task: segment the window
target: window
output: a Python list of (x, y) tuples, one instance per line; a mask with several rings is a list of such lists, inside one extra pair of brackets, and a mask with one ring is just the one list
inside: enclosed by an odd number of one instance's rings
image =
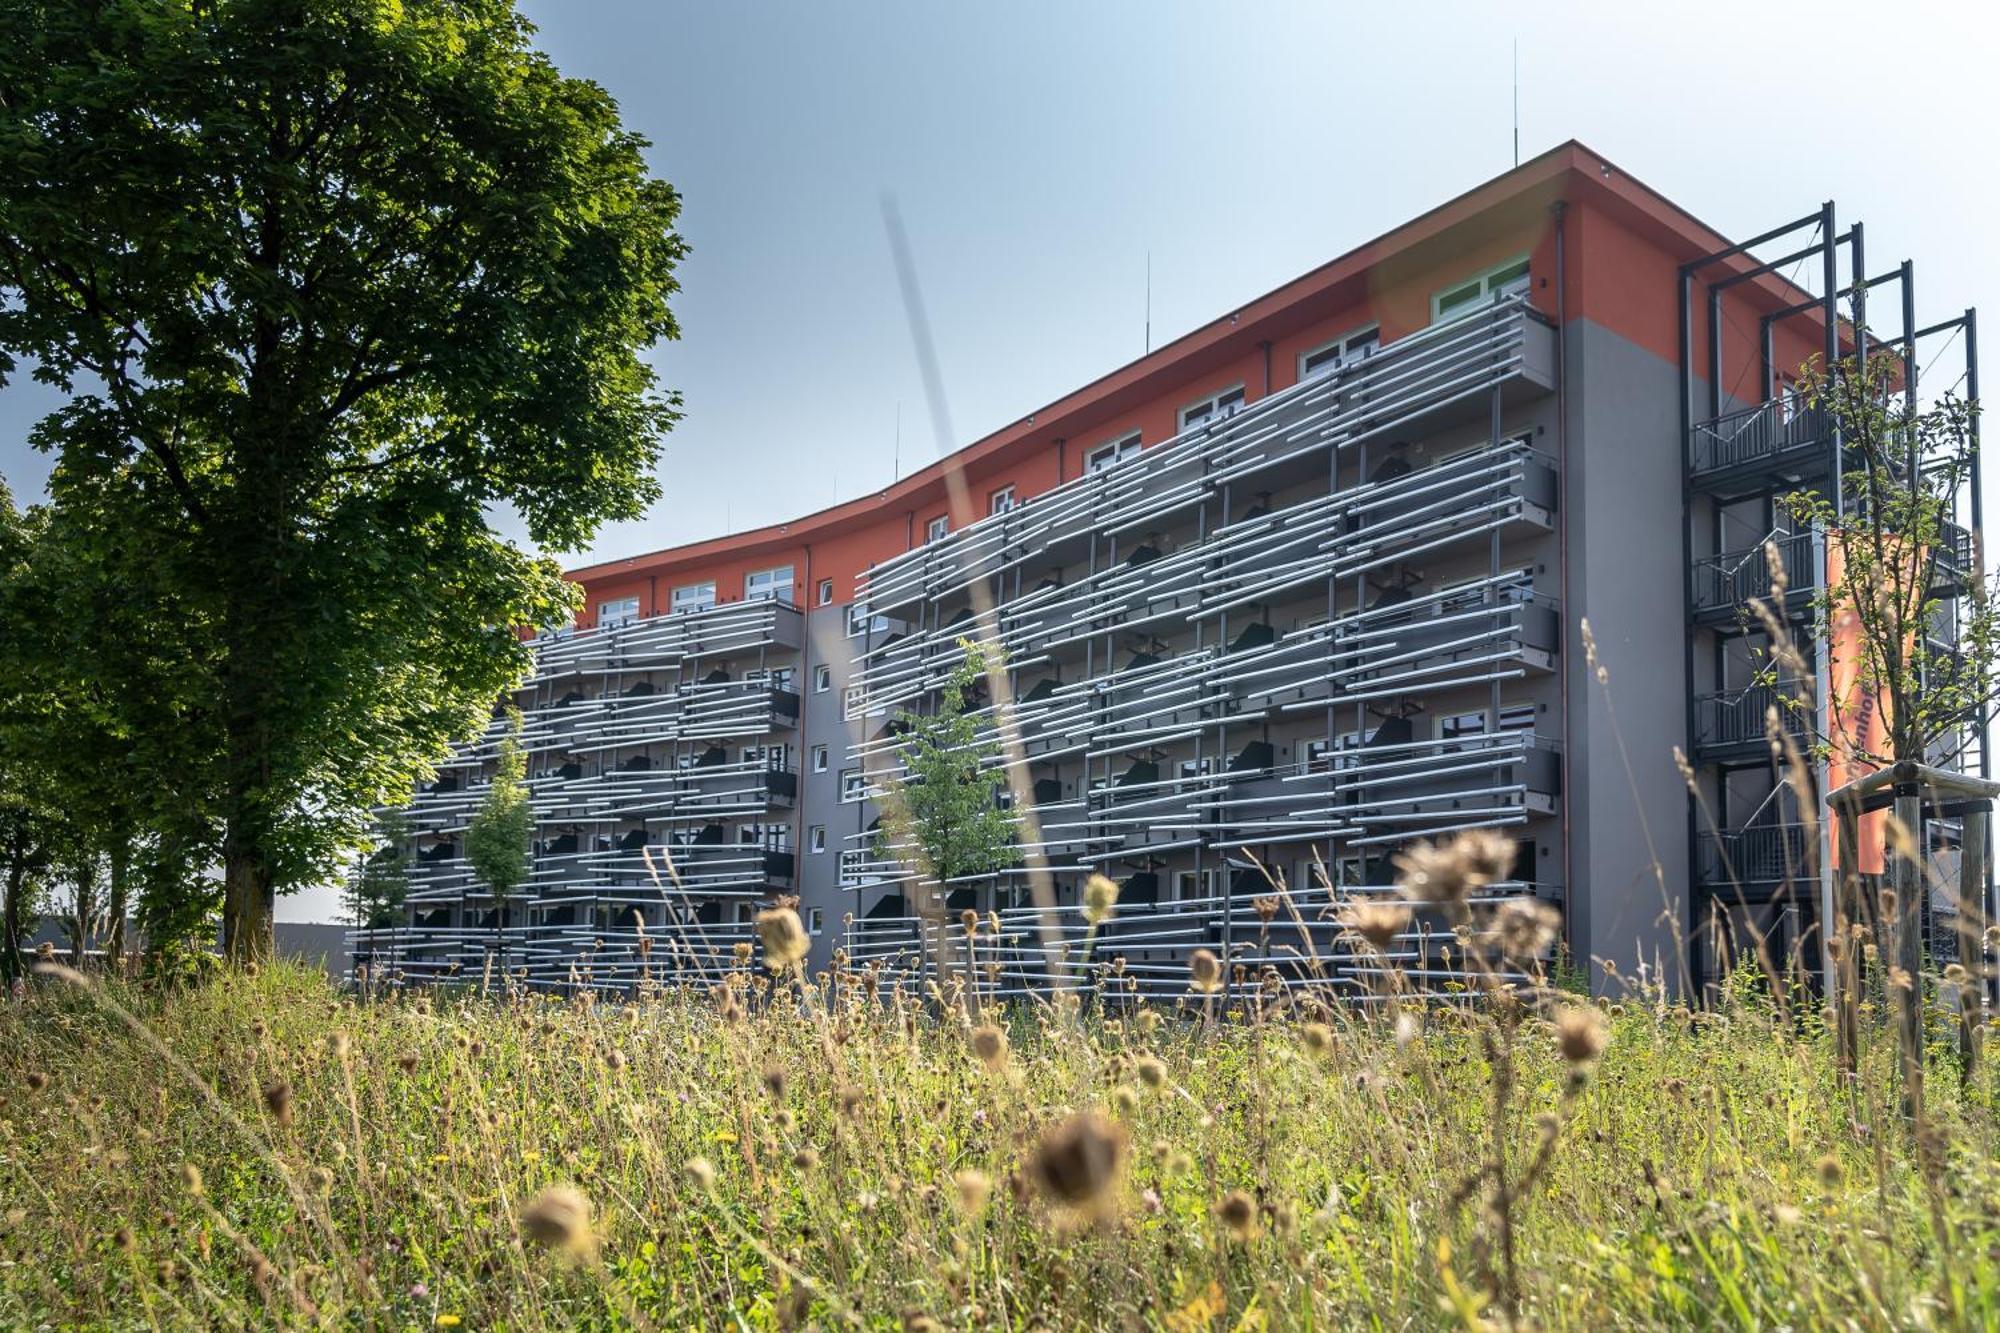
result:
[(671, 610), (675, 613), (690, 612), (714, 607), (716, 600), (716, 584), (712, 581), (704, 583), (682, 586), (674, 589), (671, 596)]
[(991, 493), (989, 500), (989, 514), (996, 515), (1010, 511), (1017, 506), (1016, 487), (1009, 485)]
[(824, 908), (814, 907), (807, 910), (807, 925), (809, 933), (816, 936), (821, 933), (824, 927)]
[(1497, 297), (1527, 292), (1530, 284), (1529, 260), (1521, 256), (1474, 276), (1461, 283), (1435, 293), (1432, 298), (1433, 321), (1454, 318), (1490, 302)]
[(1372, 355), (1380, 346), (1380, 326), (1371, 326), (1365, 329), (1334, 339), (1301, 355), (1299, 377), (1303, 380), (1328, 373)]
[(1490, 584), (1487, 576), (1482, 575), (1443, 584), (1440, 588), (1439, 614), (1451, 614), (1472, 609), (1487, 604), (1487, 588), (1491, 585), (1493, 602), (1500, 604), (1532, 601), (1534, 572), (1532, 566), (1501, 574), (1499, 582)]
[(841, 787), (841, 799), (843, 803), (851, 803), (863, 800), (866, 794), (866, 787), (862, 772), (858, 769), (848, 769), (842, 771), (840, 779)]
[(793, 582), (794, 568), (788, 565), (746, 574), (744, 592), (745, 600), (766, 600), (787, 598)]
[(823, 744), (813, 746), (811, 753), (812, 772), (819, 773), (828, 771), (829, 765), (829, 747)]
[(830, 579), (820, 580), (817, 589), (817, 605), (824, 607), (832, 604), (834, 599), (834, 581)]
[(1481, 734), (1485, 732), (1485, 714), (1482, 710), (1442, 716), (1438, 719), (1438, 738), (1446, 740)]
[(849, 637), (859, 636), (871, 630), (878, 631), (887, 630), (889, 623), (887, 617), (871, 616), (870, 608), (864, 603), (857, 602), (849, 605), (848, 626), (847, 632)]
[(939, 541), (948, 535), (950, 531), (950, 522), (949, 515), (939, 515), (929, 520), (926, 529), (926, 543)]
[(832, 675), (830, 665), (821, 664), (814, 668), (814, 693), (823, 693), (830, 690), (832, 682)]
[(633, 596), (599, 603), (597, 621), (600, 628), (608, 628), (623, 625), (639, 619), (639, 597)]
[(1180, 426), (1184, 430), (1212, 421), (1219, 421), (1241, 410), (1245, 402), (1244, 386), (1238, 385), (1184, 408), (1181, 413)]
[(1500, 710), (1498, 719), (1499, 729), (1503, 731), (1532, 731), (1535, 727), (1537, 712), (1536, 706), (1531, 703), (1505, 706)]
[(1141, 446), (1141, 433), (1136, 431), (1124, 437), (1099, 445), (1085, 454), (1085, 473), (1094, 473), (1102, 471), (1137, 454)]
[(827, 844), (825, 826), (816, 825), (810, 827), (808, 831), (808, 854), (824, 854)]

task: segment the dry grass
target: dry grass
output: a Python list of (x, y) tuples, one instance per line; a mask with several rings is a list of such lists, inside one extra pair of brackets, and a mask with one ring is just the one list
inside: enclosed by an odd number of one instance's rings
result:
[[(1921, 1149), (1896, 1119), (1887, 1042), (1855, 1081), (1841, 1079), (1822, 1032), (1782, 1026), (1763, 1003), (1703, 1016), (1640, 1002), (1612, 1007), (1602, 1056), (1585, 1064), (1597, 1029), (1558, 1009), (1521, 1010), (1500, 1056), (1494, 1019), (1446, 1008), (1204, 1025), (1197, 1009), (1145, 1018), (1017, 1010), (980, 1059), (963, 1016), (750, 980), (731, 1020), (709, 995), (662, 995), (627, 1006), (434, 995), (357, 1004), (310, 974), (279, 968), (172, 996), (44, 981), (0, 1018), (1, 1323), (133, 1327), (300, 1323), (489, 1327), (870, 1325), (1036, 1327), (1436, 1326), (1506, 1318), (1511, 1271), (1520, 1322), (1550, 1327), (1641, 1325), (1985, 1325), (2000, 1319), (2000, 1206), (1990, 1075), (1962, 1090), (1936, 1077)], [(105, 1001), (133, 1006), (181, 1068), (111, 1012)]]

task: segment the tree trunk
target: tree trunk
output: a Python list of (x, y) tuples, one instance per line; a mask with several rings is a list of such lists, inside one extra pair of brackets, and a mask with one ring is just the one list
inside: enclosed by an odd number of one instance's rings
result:
[(95, 914), (96, 866), (94, 855), (84, 854), (77, 859), (74, 869), (74, 876), (71, 929), (71, 965), (79, 970), (85, 968), (92, 931), (92, 921)]
[(128, 910), (130, 847), (129, 835), (122, 831), (113, 835), (108, 852), (109, 866), (109, 882), (108, 923), (105, 944), (108, 971), (122, 973), (127, 944), (126, 925)]
[(273, 953), (273, 912), (274, 894), (271, 876), (261, 857), (232, 836), (225, 837), (224, 864), (224, 914), (223, 949), (226, 959), (235, 964), (266, 961)]
[(10, 986), (25, 973), (25, 966), (20, 947), (22, 928), (22, 896), (26, 873), (27, 850), (22, 840), (17, 838), (10, 849), (4, 895), (4, 902), (0, 902), (0, 981)]

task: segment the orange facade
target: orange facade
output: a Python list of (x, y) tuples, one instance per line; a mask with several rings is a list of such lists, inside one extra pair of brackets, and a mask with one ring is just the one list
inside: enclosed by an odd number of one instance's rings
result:
[[(856, 578), (865, 568), (922, 542), (929, 522), (949, 509), (945, 471), (962, 468), (972, 512), (951, 514), (954, 530), (986, 515), (991, 494), (1010, 485), (1022, 501), (1081, 474), (1089, 450), (1138, 431), (1145, 447), (1174, 437), (1183, 407), (1238, 385), (1249, 402), (1297, 382), (1304, 353), (1373, 323), (1386, 343), (1431, 323), (1434, 297), (1465, 279), (1526, 256), (1533, 304), (1551, 318), (1592, 320), (1673, 364), (1678, 359), (1677, 266), (1728, 244), (1724, 238), (1573, 140), (1236, 310), (879, 492), (783, 524), (572, 571), (588, 599), (578, 627), (591, 627), (603, 602), (636, 596), (641, 616), (669, 611), (673, 587), (714, 581), (718, 602), (743, 598), (746, 574), (785, 565), (793, 567), (792, 602), (807, 609), (819, 605), (819, 583), (831, 579), (833, 606), (853, 601)], [(1731, 289), (1725, 309), (1723, 388), (1727, 397), (1750, 402), (1763, 397), (1755, 332), (1763, 314), (1802, 298), (1799, 289), (1767, 277)], [(1818, 350), (1809, 317), (1779, 325), (1776, 366), (1795, 367)], [(1694, 347), (1706, 347), (1706, 309), (1695, 310)]]

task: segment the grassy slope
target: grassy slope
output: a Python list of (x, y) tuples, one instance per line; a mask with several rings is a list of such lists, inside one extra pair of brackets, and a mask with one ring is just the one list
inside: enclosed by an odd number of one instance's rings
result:
[[(1296, 1024), (1084, 1023), (1016, 1013), (1008, 1066), (989, 1072), (968, 1054), (964, 1023), (857, 1005), (835, 1016), (790, 1004), (738, 1022), (720, 1020), (705, 997), (597, 1007), (529, 1000), (510, 1008), (440, 996), (356, 1006), (310, 975), (281, 969), (165, 999), (117, 990), (187, 1067), (180, 1071), (89, 995), (53, 981), (0, 1012), (0, 1324), (171, 1325), (336, 1321), (401, 1326), (727, 1325), (732, 1310), (755, 1328), (854, 1316), (878, 1326), (926, 1314), (944, 1325), (1217, 1327), (1457, 1324), (1476, 1303), (1501, 1229), (1480, 1203), (1453, 1199), (1498, 1140), (1516, 1173), (1553, 1129), (1547, 1172), (1513, 1209), (1524, 1316), (1540, 1326), (1993, 1324), (2000, 1319), (2000, 1198), (1988, 1077), (1964, 1092), (1941, 1071), (1932, 1078), (1938, 1168), (1925, 1177), (1873, 1071), (1844, 1088), (1819, 1041), (1779, 1034), (1753, 1010), (1701, 1021), (1621, 1005), (1604, 1058), (1555, 1124), (1567, 1075), (1545, 1024), (1531, 1018), (1519, 1031), (1518, 1095), (1496, 1136), (1491, 1071), (1477, 1031), (1439, 1010), (1401, 1044), (1386, 1025), (1337, 1024), (1330, 1051), (1309, 1053)], [(1080, 1106), (1104, 1106), (1130, 1130), (1130, 1160), (1110, 1219), (1087, 1225), (1053, 1216), (1010, 1179), (1053, 1121)], [(595, 1203), (596, 1258), (569, 1258), (522, 1243), (517, 1218), (526, 1201), (555, 1182), (573, 1182)], [(1254, 1239), (1228, 1236), (1212, 1210), (1235, 1187), (1265, 1204)], [(967, 1168), (991, 1175), (991, 1206), (969, 1216), (953, 1182)], [(260, 1090), (276, 1079), (290, 1087), (290, 1124), (275, 1118)], [(1148, 1053), (1166, 1062), (1168, 1086), (1146, 1088), (1135, 1062)]]

